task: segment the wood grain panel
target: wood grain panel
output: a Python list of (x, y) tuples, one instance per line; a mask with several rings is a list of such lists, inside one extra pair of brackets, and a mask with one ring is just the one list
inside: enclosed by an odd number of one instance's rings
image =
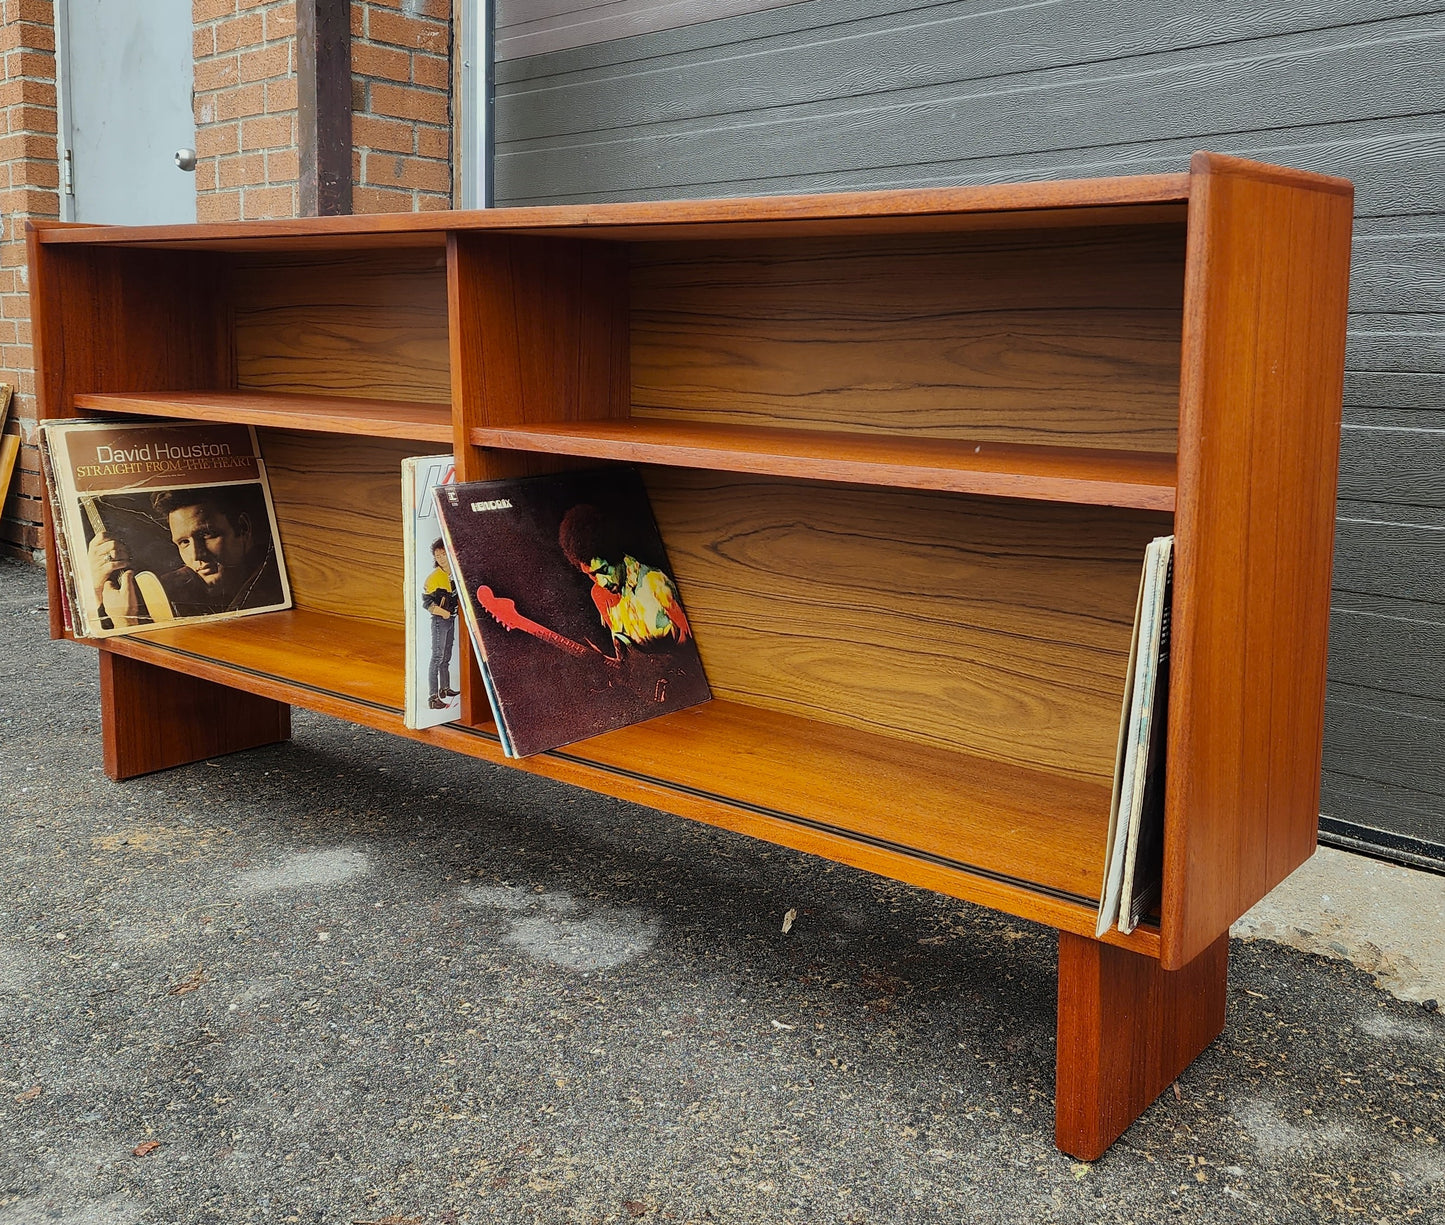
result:
[(1214, 943), (1243, 912), (1312, 852), (1317, 824), (1336, 466), (1342, 393), (1351, 211), (1350, 186), (1339, 179), (1294, 184), (1230, 158), (1201, 154), (1194, 158), (1182, 393), (1163, 927), (1164, 965), (1178, 969)]
[(441, 250), (380, 250), (339, 255), (322, 253), (237, 256), (230, 273), (237, 383), (243, 389), (354, 396), (415, 401), (450, 400), (445, 261)]
[(352, 438), (279, 430), (259, 430), (259, 436), (270, 482), (293, 596), (297, 607), (397, 624), (403, 623), (400, 461), (407, 455), (433, 453), (434, 449), (395, 440)]
[(1144, 545), (1170, 523), (1165, 515), (803, 483), (651, 468), (647, 482), (715, 694), (733, 700), (1081, 777), (1111, 779), (1125, 669)]
[(1166, 452), (1176, 445), (1184, 234), (1179, 227), (1165, 225), (1068, 232), (884, 237), (861, 243), (829, 239), (698, 245), (651, 245), (635, 248), (632, 287), (632, 398), (633, 416)]

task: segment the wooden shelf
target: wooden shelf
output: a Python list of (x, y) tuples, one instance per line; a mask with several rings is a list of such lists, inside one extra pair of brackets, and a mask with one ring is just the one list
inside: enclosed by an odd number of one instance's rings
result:
[(308, 610), (294, 609), (222, 621), (162, 628), (101, 640), (104, 648), (176, 669), (178, 656), (194, 664), (214, 663), (253, 680), (276, 680), (301, 693), (285, 698), (314, 709), (327, 710), (326, 698), (358, 703), (400, 715), (403, 708), (405, 632), (402, 626)]
[(433, 442), (450, 447), (454, 441), (449, 404), (251, 391), (196, 391), (173, 392), (77, 393), (73, 399), (78, 409), (172, 418), (202, 420), (309, 431)]
[(860, 433), (778, 429), (634, 418), (521, 426), (472, 427), (469, 441), (481, 447), (872, 485), (1167, 511), (1174, 511), (1176, 462), (1172, 454), (994, 443)]
[(704, 796), (726, 798), (724, 802), (857, 842), (860, 848), (890, 849), (1088, 908), (1091, 921), (1101, 887), (1110, 798), (1108, 783), (1050, 773), (718, 699), (699, 706), (559, 749), (558, 754)]

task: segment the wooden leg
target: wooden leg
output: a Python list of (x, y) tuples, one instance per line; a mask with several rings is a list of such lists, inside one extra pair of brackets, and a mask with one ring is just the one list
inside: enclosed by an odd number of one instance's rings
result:
[(1228, 955), (1227, 933), (1180, 971), (1163, 971), (1154, 959), (1060, 931), (1056, 1085), (1056, 1146), (1081, 1160), (1095, 1160), (1193, 1060), (1219, 1034), (1224, 1026)]
[(290, 707), (286, 704), (142, 662), (102, 649), (100, 655), (104, 768), (109, 777), (117, 781), (219, 755), (290, 739)]

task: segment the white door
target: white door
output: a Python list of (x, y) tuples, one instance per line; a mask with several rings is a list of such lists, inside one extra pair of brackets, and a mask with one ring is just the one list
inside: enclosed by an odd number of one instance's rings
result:
[(61, 0), (56, 9), (61, 62), (62, 152), (62, 217), (76, 221), (133, 224), (195, 222), (196, 216), (194, 174), (176, 166), (176, 153), (194, 146), (192, 19), (192, 0)]

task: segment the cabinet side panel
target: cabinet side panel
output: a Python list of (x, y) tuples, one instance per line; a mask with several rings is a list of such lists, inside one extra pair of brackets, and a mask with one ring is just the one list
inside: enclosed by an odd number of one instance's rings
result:
[(1111, 780), (1141, 558), (1148, 539), (1170, 529), (1166, 515), (739, 476), (650, 468), (646, 481), (714, 693), (736, 702), (1081, 778)]
[(450, 393), (445, 262), (442, 252), (428, 249), (252, 254), (236, 256), (230, 275), (235, 334), (237, 386), (246, 389), (444, 402)]
[(1167, 967), (1183, 966), (1227, 930), (1229, 924), (1312, 853), (1317, 825), (1328, 614), (1348, 284), (1351, 200), (1336, 181), (1254, 174), (1249, 164), (1200, 154), (1194, 162), (1181, 407), (1174, 655), (1171, 695), (1163, 959)]
[(1173, 453), (1176, 440), (1184, 233), (1178, 225), (1020, 233), (901, 235), (714, 243), (638, 244), (634, 257), (632, 296), (632, 400), (635, 417)]

